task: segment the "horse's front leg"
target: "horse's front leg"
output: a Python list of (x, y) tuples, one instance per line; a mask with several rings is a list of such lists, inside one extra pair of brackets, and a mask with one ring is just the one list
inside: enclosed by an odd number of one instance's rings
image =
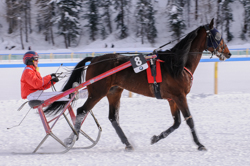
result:
[(206, 150), (206, 148), (200, 143), (195, 130), (193, 118), (191, 115), (190, 111), (189, 110), (186, 97), (182, 96), (181, 97), (175, 98), (175, 101), (177, 105), (180, 109), (188, 126), (190, 127), (194, 142), (198, 145), (198, 150)]
[(164, 138), (165, 138), (176, 129), (180, 126), (181, 122), (180, 113), (179, 109), (176, 104), (172, 99), (171, 101), (169, 101), (171, 112), (174, 120), (174, 124), (169, 128), (165, 131), (163, 132), (159, 135), (158, 136), (154, 135), (151, 139), (151, 144), (153, 144)]

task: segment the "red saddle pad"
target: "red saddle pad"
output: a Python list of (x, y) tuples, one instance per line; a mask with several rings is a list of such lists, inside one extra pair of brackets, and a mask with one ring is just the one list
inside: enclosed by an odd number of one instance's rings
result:
[[(162, 82), (162, 77), (160, 65), (160, 61), (157, 60), (156, 63), (156, 82), (158, 83)], [(147, 69), (147, 73), (148, 83), (154, 83), (154, 77), (152, 75), (150, 66), (150, 62), (148, 60), (147, 62), (149, 67)]]

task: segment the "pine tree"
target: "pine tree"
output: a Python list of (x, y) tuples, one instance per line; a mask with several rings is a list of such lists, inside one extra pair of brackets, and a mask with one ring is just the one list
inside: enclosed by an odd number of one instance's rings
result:
[[(31, 0), (6, 0), (7, 8), (7, 20), (9, 23), (9, 28), (8, 33), (10, 34), (14, 32), (17, 25), (19, 27), (20, 33), (21, 42), (22, 44), (23, 42), (22, 39), (23, 39), (22, 35), (23, 31), (23, 28), (24, 26), (25, 40), (27, 43), (29, 40), (29, 34), (32, 33), (31, 22)], [(23, 44), (22, 45), (23, 50), (24, 48)]]
[(242, 40), (246, 40), (246, 34), (248, 33), (250, 37), (250, 28), (249, 30), (250, 26), (250, 0), (240, 0), (240, 1), (242, 4), (244, 8), (244, 20), (241, 34), (240, 36)]
[(151, 0), (140, 0), (137, 2), (136, 9), (137, 13), (136, 13), (137, 31), (137, 37), (141, 37), (141, 43), (144, 44), (144, 38), (147, 37), (147, 38), (150, 43), (154, 43), (155, 42), (154, 40), (157, 36), (157, 31), (155, 25), (155, 16), (156, 11), (154, 11), (153, 4), (152, 6)]
[(88, 23), (86, 23), (88, 24), (84, 26), (87, 27), (89, 32), (90, 36), (89, 36), (92, 41), (95, 41), (97, 37), (99, 29), (99, 27), (98, 27), (100, 23), (99, 24), (99, 19), (100, 19), (98, 7), (99, 3), (99, 0), (86, 0), (85, 2), (85, 6), (87, 6), (87, 10), (85, 15), (84, 13), (84, 19), (86, 19)]
[(216, 27), (219, 28), (219, 25), (222, 25), (221, 21), (222, 23), (221, 19), (222, 21), (221, 14), (221, 0), (217, 0), (217, 15), (215, 23), (216, 23)]
[(137, 37), (140, 37), (141, 39), (141, 43), (144, 44), (144, 38), (146, 35), (146, 26), (148, 23), (147, 15), (146, 10), (148, 3), (147, 5), (147, 0), (140, 0), (137, 2), (136, 9), (137, 13), (136, 14), (137, 30)]
[(190, 2), (192, 0), (186, 0), (187, 2), (187, 17), (188, 27), (190, 27), (190, 5), (191, 7)]
[(107, 38), (108, 34), (107, 34), (105, 26), (102, 24), (101, 27), (101, 35), (103, 40)]
[(155, 26), (155, 17), (156, 11), (155, 11), (152, 3), (151, 0), (149, 0), (148, 6), (147, 8), (147, 12), (146, 12), (147, 14), (148, 22), (146, 30), (147, 36), (148, 41), (151, 43), (155, 43), (155, 39), (157, 36), (157, 30)]
[(116, 29), (119, 30), (119, 38), (122, 39), (126, 38), (128, 35), (128, 26), (127, 26), (125, 21), (125, 17), (128, 17), (130, 2), (131, 4), (131, 0), (113, 0), (114, 2), (114, 7), (115, 9), (118, 13), (115, 19), (116, 25), (117, 23)]
[(174, 1), (176, 2), (172, 3), (170, 14), (169, 25), (170, 23), (170, 28), (173, 33), (172, 32), (172, 37), (177, 38), (178, 38), (179, 41), (180, 39), (180, 38), (186, 26), (182, 16), (183, 15), (182, 13), (183, 11), (181, 6), (180, 6), (178, 1)]
[(223, 16), (225, 23), (225, 28), (227, 40), (228, 42), (232, 40), (234, 36), (232, 34), (230, 31), (230, 24), (233, 20), (233, 17), (232, 10), (229, 5), (232, 1), (233, 3), (233, 0), (224, 0), (222, 7), (224, 15), (224, 18)]
[(198, 20), (198, 0), (195, 0), (195, 20)]
[[(102, 27), (102, 34), (105, 34), (107, 35), (112, 33), (113, 32), (112, 25), (111, 17), (112, 11), (111, 6), (112, 8), (112, 0), (101, 0), (101, 6), (103, 9), (103, 13), (101, 15), (102, 20), (102, 24), (104, 27), (104, 28)], [(106, 32), (106, 29), (108, 29), (108, 32)], [(105, 37), (103, 35), (101, 36)]]
[(53, 25), (55, 21), (53, 19), (55, 16), (55, 11), (54, 2), (53, 2), (50, 0), (37, 0), (37, 2), (36, 2), (39, 8), (39, 12), (37, 16), (37, 23), (38, 31), (43, 33), (43, 34), (45, 37), (45, 41), (53, 42), (52, 43), (54, 46), (55, 42), (54, 44), (53, 29)]
[(11, 34), (16, 30), (17, 30), (18, 22), (18, 12), (17, 12), (19, 9), (19, 4), (18, 0), (6, 0), (6, 8), (7, 6), (6, 13), (6, 17), (8, 24), (9, 28), (8, 29), (8, 33)]
[(81, 9), (82, 4), (81, 0), (52, 0), (56, 2), (58, 10), (57, 14), (56, 23), (58, 23), (58, 27), (59, 31), (58, 33), (64, 37), (65, 46), (66, 48), (70, 47), (72, 42), (76, 42), (76, 40), (80, 33), (81, 25), (79, 21), (79, 17)]
[(25, 19), (24, 16), (24, 5), (23, 1), (25, 0), (19, 0), (16, 2), (17, 6), (16, 11), (15, 11), (17, 14), (18, 25), (20, 34), (20, 41), (22, 49), (24, 49), (23, 36), (23, 26), (24, 26), (23, 24)]
[(20, 6), (21, 5), (22, 5), (22, 9), (23, 17), (20, 17), (24, 19), (24, 26), (25, 36), (25, 40), (28, 44), (29, 40), (29, 34), (32, 33), (31, 22), (31, 3), (30, 5), (31, 0), (21, 0)]

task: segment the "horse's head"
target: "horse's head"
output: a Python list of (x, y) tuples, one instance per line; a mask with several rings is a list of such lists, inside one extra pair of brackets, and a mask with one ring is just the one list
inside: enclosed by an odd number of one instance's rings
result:
[(213, 27), (214, 21), (214, 19), (212, 19), (210, 23), (211, 24), (204, 25), (204, 27), (206, 30), (207, 35), (206, 42), (206, 50), (209, 50), (211, 53), (216, 55), (220, 60), (224, 60), (230, 58), (231, 56), (231, 54), (224, 40), (221, 35), (218, 31), (218, 30)]

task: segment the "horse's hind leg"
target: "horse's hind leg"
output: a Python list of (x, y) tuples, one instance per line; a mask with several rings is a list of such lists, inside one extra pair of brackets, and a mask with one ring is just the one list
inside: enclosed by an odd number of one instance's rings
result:
[(80, 107), (77, 109), (77, 113), (74, 126), (75, 132), (72, 133), (69, 137), (64, 140), (64, 142), (66, 145), (70, 145), (72, 143), (75, 136), (76, 134), (77, 138), (78, 141), (79, 135), (81, 128), (82, 123), (85, 118), (87, 114), (102, 97), (104, 97), (105, 96), (101, 96), (99, 97), (88, 97), (88, 98), (82, 107)]
[(180, 113), (179, 109), (176, 104), (172, 99), (170, 102), (169, 100), (169, 103), (171, 110), (172, 115), (174, 120), (174, 124), (169, 128), (165, 131), (161, 133), (161, 134), (157, 136), (153, 136), (151, 139), (151, 144), (153, 144), (164, 138), (165, 138), (176, 129), (178, 128), (181, 123)]
[(75, 130), (77, 133), (77, 138), (78, 140), (78, 136), (81, 128), (82, 123), (85, 118), (87, 114), (95, 105), (96, 104), (105, 96), (105, 92), (102, 96), (101, 94), (99, 95), (92, 95), (92, 93), (90, 97), (90, 94), (83, 106), (78, 108), (77, 111), (77, 115), (75, 120), (75, 124), (74, 126)]
[(109, 119), (112, 125), (116, 131), (116, 132), (121, 140), (122, 143), (126, 145), (126, 150), (133, 150), (133, 148), (131, 144), (129, 143), (127, 138), (120, 126), (119, 123), (119, 114), (120, 100), (123, 89), (119, 87), (115, 86), (110, 89), (107, 95), (107, 96), (109, 103)]
[(177, 105), (180, 109), (185, 119), (188, 126), (190, 127), (191, 131), (194, 141), (198, 146), (198, 150), (206, 150), (206, 148), (200, 143), (195, 130), (194, 126), (194, 122), (188, 107), (186, 97), (182, 96), (180, 98), (180, 96), (177, 98), (175, 98), (175, 101)]

